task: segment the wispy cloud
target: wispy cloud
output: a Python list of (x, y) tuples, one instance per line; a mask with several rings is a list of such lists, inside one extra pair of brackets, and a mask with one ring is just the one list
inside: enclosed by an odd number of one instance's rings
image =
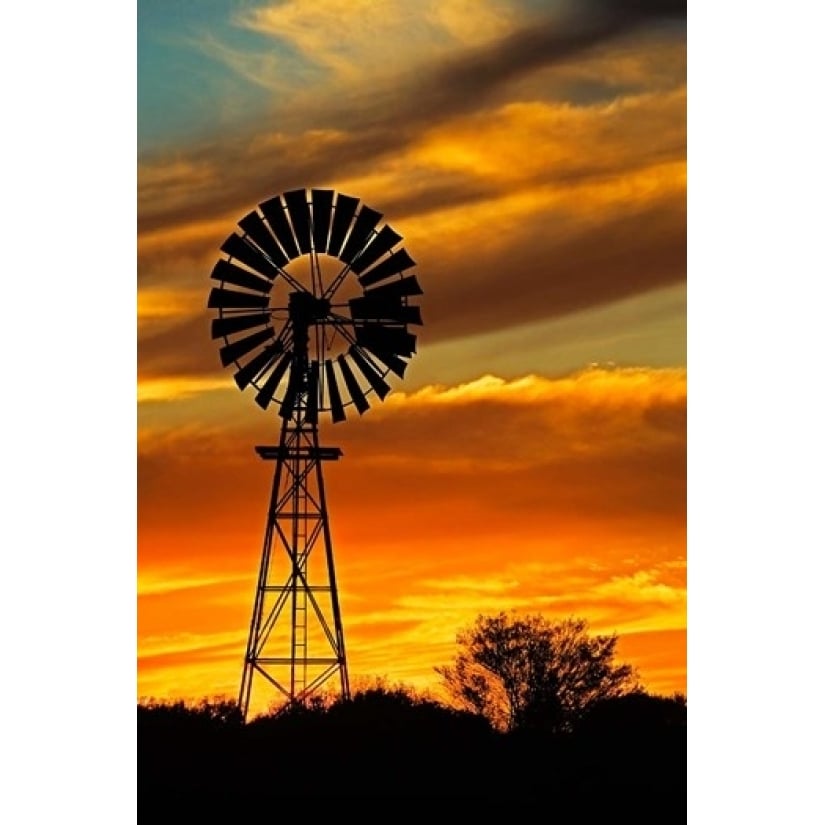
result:
[[(685, 578), (665, 584), (665, 564), (625, 573), (621, 566), (597, 566), (584, 559), (572, 559), (559, 563), (510, 563), (503, 559), (498, 568), (485, 573), (466, 573), (433, 579), (411, 576), (389, 588), (377, 579), (361, 582), (365, 597), (359, 601), (344, 599), (350, 669), (357, 678), (378, 675), (436, 689), (439, 682), (432, 668), (453, 656), (456, 633), (473, 621), (478, 614), (502, 611), (540, 612), (553, 619), (582, 614), (589, 618), (593, 633), (618, 633), (632, 654), (631, 661), (645, 662), (650, 666), (641, 674), (651, 689), (674, 689), (682, 684), (668, 657), (654, 659), (633, 636), (668, 633), (685, 634)], [(194, 672), (199, 680), (212, 668), (210, 677), (202, 682), (201, 694), (216, 692), (226, 681), (230, 681), (239, 662), (246, 614), (237, 613), (237, 629), (229, 632), (187, 632), (148, 636), (140, 650), (144, 684), (160, 681), (159, 671)]]
[[(394, 60), (379, 60), (381, 72), (366, 71), (362, 82), (349, 81), (346, 92), (333, 83), (328, 97), (314, 88), (310, 107), (303, 99), (290, 110), (281, 107), (270, 122), (261, 122), (242, 136), (211, 143), (192, 151), (187, 161), (203, 178), (205, 167), (214, 173), (214, 185), (207, 191), (194, 187), (186, 205), (152, 198), (152, 191), (141, 188), (139, 220), (142, 231), (191, 219), (201, 220), (237, 210), (259, 196), (261, 177), (281, 181), (282, 188), (323, 183), (353, 174), (363, 174), (390, 153), (397, 154), (432, 127), (477, 109), (495, 109), (505, 101), (495, 97), (501, 87), (538, 69), (557, 64), (598, 44), (665, 17), (684, 15), (684, 8), (670, 3), (635, 4), (631, 6), (602, 2), (572, 5), (567, 10), (544, 18), (534, 16), (514, 31), (501, 10), (479, 15), (478, 36), (463, 38), (472, 45), (455, 48), (454, 37), (446, 54), (432, 54), (432, 17), (416, 15), (414, 19), (428, 28), (429, 48), (416, 66), (397, 54), (407, 43), (414, 52), (416, 39), (403, 15), (395, 16), (390, 4), (372, 5), (369, 16), (337, 8), (337, 4), (323, 3), (317, 8), (290, 3), (244, 14), (244, 23), (275, 34), (298, 49), (335, 62), (337, 71), (345, 75), (363, 65), (362, 52), (353, 47), (354, 58), (338, 57), (340, 47), (317, 48), (314, 41), (334, 37), (339, 44), (351, 42), (341, 35), (348, 25), (358, 29), (360, 38), (376, 24), (403, 27), (404, 36), (383, 41), (379, 36), (374, 40), (396, 51)], [(326, 152), (304, 137), (309, 129), (344, 131), (348, 137), (346, 143)], [(289, 135), (296, 146), (261, 152), (260, 135), (278, 133)], [(313, 16), (335, 19), (329, 26), (313, 25)], [(142, 165), (166, 162), (144, 158)], [(403, 72), (393, 71), (393, 66), (404, 66)], [(159, 172), (149, 173), (150, 179), (163, 175)], [(176, 168), (181, 168), (181, 159), (175, 159)]]
[(212, 587), (217, 585), (224, 586), (233, 580), (224, 575), (216, 575), (206, 576), (183, 572), (176, 575), (173, 571), (165, 570), (162, 576), (149, 572), (139, 574), (137, 592), (139, 597), (166, 595), (182, 591)]

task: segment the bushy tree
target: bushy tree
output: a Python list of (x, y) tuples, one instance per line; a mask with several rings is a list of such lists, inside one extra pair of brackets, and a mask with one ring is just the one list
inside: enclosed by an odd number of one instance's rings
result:
[(589, 635), (587, 621), (577, 618), (551, 621), (540, 615), (521, 615), (502, 612), (496, 615), (480, 615), (472, 626), (461, 631), (457, 636), (458, 652), (452, 665), (436, 668), (448, 693), (458, 705), (487, 717), (493, 725), (503, 730), (538, 728), (553, 731), (568, 730), (596, 701), (622, 695), (639, 687), (632, 666), (613, 663), (618, 636)]

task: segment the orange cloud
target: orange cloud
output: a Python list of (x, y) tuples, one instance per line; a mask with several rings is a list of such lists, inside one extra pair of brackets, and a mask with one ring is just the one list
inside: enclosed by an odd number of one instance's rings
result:
[[(648, 93), (587, 106), (539, 101), (509, 103), (494, 111), (474, 113), (435, 127), (410, 148), (411, 161), (447, 171), (457, 170), (510, 186), (519, 183), (534, 187), (544, 181), (553, 182), (557, 188), (576, 187), (585, 181), (636, 170), (644, 166), (653, 167), (664, 162), (683, 161), (686, 137), (685, 123), (686, 91), (682, 86), (665, 93)], [(525, 151), (525, 140), (514, 140), (514, 136), (529, 137), (530, 151)]]

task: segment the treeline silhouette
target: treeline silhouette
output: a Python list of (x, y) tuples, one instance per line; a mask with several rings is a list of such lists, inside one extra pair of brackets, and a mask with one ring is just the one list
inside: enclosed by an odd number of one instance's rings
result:
[[(321, 699), (244, 723), (234, 701), (206, 700), (196, 703), (146, 701), (138, 705), (138, 811), (141, 821), (162, 822), (175, 813), (214, 821), (219, 811), (292, 818), (301, 799), (307, 804), (305, 818), (312, 823), (313, 802), (325, 805), (346, 800), (461, 802), (460, 812), (487, 812), (495, 805), (541, 812), (540, 822), (601, 822), (600, 815), (664, 823), (686, 821), (686, 702), (683, 696), (662, 697), (639, 690), (594, 702), (570, 729), (561, 731), (527, 723), (504, 733), (481, 715), (454, 709), (405, 687), (378, 684), (355, 693), (350, 701)], [(394, 807), (381, 817), (385, 822), (406, 821), (403, 808)], [(429, 821), (453, 818), (442, 805)]]

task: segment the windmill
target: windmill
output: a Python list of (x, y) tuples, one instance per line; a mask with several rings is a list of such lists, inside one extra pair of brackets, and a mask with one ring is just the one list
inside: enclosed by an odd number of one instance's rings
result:
[(274, 688), (284, 707), (303, 701), (338, 673), (342, 697), (349, 698), (349, 678), (322, 469), (324, 462), (341, 458), (340, 448), (320, 446), (318, 424), (324, 414), (337, 423), (368, 410), (373, 395), (383, 400), (391, 388), (386, 380), (390, 372), (402, 378), (417, 341), (407, 326), (422, 324), (419, 308), (408, 300), (423, 293), (412, 270), (416, 264), (401, 244), (402, 237), (383, 221), (383, 215), (354, 197), (326, 189), (295, 189), (268, 199), (238, 222), (239, 229), (226, 239), (210, 278), (220, 283), (209, 292), (208, 307), (218, 311), (212, 322), (212, 338), (223, 342), (219, 352), (222, 364), (234, 370), (234, 379), (240, 390), (252, 389), (255, 401), (263, 410), (276, 409), (281, 419), (279, 444), (254, 448), (262, 459), (274, 461), (274, 474), (238, 703), (245, 719), (249, 711), (253, 684), (262, 681)]

